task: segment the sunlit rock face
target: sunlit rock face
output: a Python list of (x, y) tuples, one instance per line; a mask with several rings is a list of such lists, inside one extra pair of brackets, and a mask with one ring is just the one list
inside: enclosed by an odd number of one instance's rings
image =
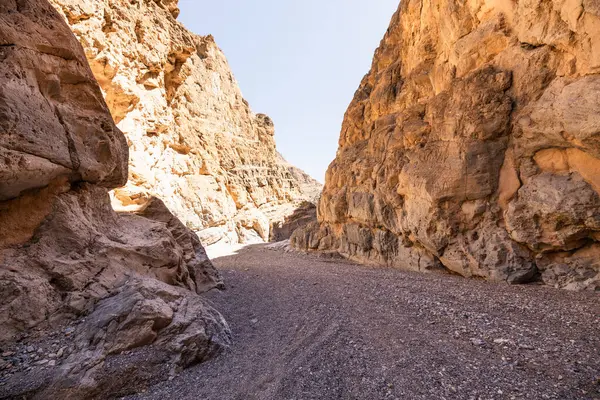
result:
[(292, 241), (297, 248), (338, 252), (355, 260), (417, 270), (445, 269), (464, 276), (517, 283), (540, 279), (547, 284), (570, 289), (597, 288), (600, 283), (600, 9), (597, 2), (585, 0), (441, 1), (403, 0), (376, 54), (370, 71), (363, 80), (345, 116), (336, 159), (329, 168), (319, 208), (319, 223), (297, 233)]
[(65, 18), (80, 41), (119, 128), (125, 133), (129, 147), (129, 181), (126, 187), (114, 191), (113, 196), (117, 209), (135, 210), (150, 195), (158, 196), (187, 227), (197, 232), (206, 246), (221, 241), (233, 243), (250, 243), (268, 240), (270, 223), (281, 220), (310, 195), (311, 190), (321, 186), (310, 178), (308, 188), (277, 154), (274, 138), (274, 124), (268, 116), (253, 113), (241, 94), (224, 55), (210, 36), (202, 37), (193, 34), (175, 20), (179, 12), (177, 1), (105, 0), (50, 0)]

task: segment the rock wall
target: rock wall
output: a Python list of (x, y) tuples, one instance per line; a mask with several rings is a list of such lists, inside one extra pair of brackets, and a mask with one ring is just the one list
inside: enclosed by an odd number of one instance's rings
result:
[(540, 279), (547, 284), (571, 289), (598, 288), (600, 280), (600, 6), (591, 0), (521, 0), (509, 1), (403, 0), (374, 58), (372, 69), (361, 83), (345, 116), (336, 159), (329, 168), (319, 208), (319, 223), (297, 233), (291, 242), (300, 249), (336, 251), (355, 260), (423, 271), (445, 269), (464, 276), (519, 283)]
[[(69, 324), (77, 325), (66, 330), (71, 339), (65, 347), (64, 359), (52, 361), (54, 368), (47, 369), (43, 363), (32, 364), (32, 353), (0, 364), (0, 398), (105, 398), (166, 377), (180, 369), (206, 359), (230, 343), (229, 329), (219, 314), (204, 303), (198, 294), (223, 285), (221, 278), (208, 259), (196, 235), (174, 217), (160, 200), (149, 198), (136, 214), (117, 214), (111, 207), (108, 190), (126, 183), (128, 152), (126, 138), (115, 124), (80, 45), (60, 16), (46, 0), (9, 0), (0, 2), (0, 326), (0, 344), (4, 356), (31, 340), (42, 340)], [(157, 346), (144, 368), (136, 368), (135, 354), (147, 346)]]
[(197, 232), (205, 246), (218, 242), (245, 243), (268, 241), (270, 223), (281, 220), (322, 186), (290, 167), (277, 153), (274, 138), (274, 125), (270, 118), (261, 114), (255, 115), (242, 96), (224, 55), (210, 36), (202, 37), (192, 34), (175, 20), (178, 14), (177, 1), (119, 0), (51, 0), (57, 9), (61, 12), (82, 44), (111, 111), (119, 127), (126, 135), (130, 151), (128, 186), (114, 191), (115, 202), (120, 209), (133, 210), (148, 196), (158, 196), (191, 229)]

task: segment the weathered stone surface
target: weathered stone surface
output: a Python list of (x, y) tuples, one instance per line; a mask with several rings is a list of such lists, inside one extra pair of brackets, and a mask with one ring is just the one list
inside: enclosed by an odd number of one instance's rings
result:
[[(156, 198), (152, 198), (137, 214), (148, 219), (164, 223), (180, 248), (182, 252), (182, 260), (193, 283), (189, 287), (199, 294), (203, 293), (211, 289), (216, 288), (223, 289), (224, 287), (221, 276), (212, 264), (207, 255), (205, 250), (199, 240), (197, 235), (191, 231), (178, 219), (169, 211), (162, 200)], [(176, 284), (177, 278), (169, 276), (180, 269), (179, 268), (160, 274), (159, 279), (171, 284)]]
[(220, 314), (206, 304), (199, 296), (191, 295), (188, 291), (149, 279), (132, 279), (98, 303), (94, 311), (74, 328), (69, 348), (70, 355), (49, 373), (39, 368), (17, 374), (2, 391), (10, 396), (26, 392), (35, 394), (29, 398), (38, 399), (58, 398), (63, 399), (97, 399), (114, 398), (143, 390), (149, 385), (176, 375), (180, 370), (208, 359), (230, 344), (231, 339), (227, 325)]
[(93, 75), (84, 59), (80, 59), (81, 49), (66, 24), (53, 21), (54, 13), (51, 9), (36, 10), (36, 1), (3, 1), (0, 9), (0, 201), (16, 197), (25, 190), (47, 186), (53, 179), (66, 177), (73, 181), (82, 180), (110, 187), (124, 184), (127, 176), (127, 146), (123, 136), (112, 120)]
[(449, 0), (433, 3), (422, 0), (403, 0), (375, 56), (371, 71), (363, 80), (345, 116), (336, 159), (330, 166), (319, 208), (319, 224), (303, 229), (292, 238), (292, 244), (300, 249), (338, 251), (351, 259), (419, 270), (442, 267), (462, 275), (519, 283), (539, 279), (554, 286), (570, 288), (597, 288), (600, 284), (600, 267), (593, 261), (600, 235), (599, 171), (600, 167), (600, 16), (593, 2), (555, 0), (483, 1), (460, 2)]
[[(195, 234), (173, 216), (159, 199), (145, 198), (136, 214), (117, 214), (112, 208), (108, 190), (124, 183), (127, 176), (127, 147), (124, 135), (117, 129), (87, 62), (83, 50), (61, 17), (46, 0), (21, 0), (0, 3), (0, 190), (0, 343), (2, 347), (37, 332), (56, 331), (69, 321), (80, 320), (65, 368), (42, 369), (57, 362), (40, 359), (37, 369), (3, 380), (0, 398), (107, 398), (134, 384), (141, 385), (168, 377), (163, 370), (167, 364), (173, 367), (171, 373), (205, 359), (230, 342), (228, 327), (217, 312), (204, 304), (198, 294), (224, 285)], [(160, 349), (143, 368), (137, 368), (138, 358), (149, 344)]]
[[(221, 279), (201, 248), (195, 248), (189, 230), (177, 232), (180, 227), (160, 221), (167, 212), (162, 205), (149, 205), (161, 212), (147, 210), (143, 213), (152, 219), (134, 215), (119, 215), (112, 210), (107, 190), (87, 183), (71, 189), (68, 185), (59, 188), (62, 193), (43, 200), (50, 204), (48, 214), (44, 216), (26, 242), (4, 248), (0, 262), (0, 278), (4, 295), (0, 304), (0, 319), (4, 327), (0, 336), (0, 340), (6, 340), (27, 329), (45, 322), (61, 313), (65, 317), (84, 314), (93, 310), (96, 301), (109, 295), (114, 288), (122, 285), (130, 278), (137, 275), (155, 278), (172, 285), (180, 286), (199, 293), (222, 285)], [(25, 201), (25, 207), (12, 211), (23, 215), (29, 212), (29, 202)]]
[(305, 227), (308, 224), (317, 221), (317, 212), (315, 204), (307, 201), (301, 204), (292, 214), (287, 216), (281, 221), (274, 222), (271, 226), (270, 232), (270, 242), (280, 242), (289, 239), (295, 230)]
[(115, 206), (123, 210), (134, 210), (150, 196), (160, 197), (172, 212), (189, 228), (197, 232), (203, 244), (210, 245), (220, 241), (235, 243), (268, 242), (270, 222), (282, 219), (322, 187), (317, 182), (287, 164), (276, 151), (273, 122), (265, 115), (253, 113), (244, 99), (225, 57), (211, 36), (200, 37), (191, 33), (175, 20), (177, 13), (177, 1), (81, 0), (51, 0), (57, 9), (62, 13), (81, 42), (115, 119), (126, 136), (130, 149), (130, 172), (128, 185), (114, 192)]

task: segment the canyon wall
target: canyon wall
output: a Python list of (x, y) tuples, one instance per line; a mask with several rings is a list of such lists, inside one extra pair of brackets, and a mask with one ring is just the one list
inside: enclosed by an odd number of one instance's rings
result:
[(305, 250), (336, 251), (354, 260), (422, 271), (445, 270), (465, 276), (518, 283), (540, 280), (549, 285), (571, 289), (599, 288), (600, 280), (600, 6), (592, 0), (472, 0), (464, 3), (454, 0), (403, 0), (374, 58), (371, 70), (363, 79), (345, 116), (336, 159), (330, 166), (319, 208), (319, 222), (295, 233), (292, 245)]
[(151, 0), (50, 0), (65, 18), (80, 41), (117, 124), (126, 136), (130, 150), (129, 179), (126, 187), (115, 190), (113, 194), (115, 208), (123, 210), (135, 210), (149, 195), (162, 198), (171, 211), (199, 236), (206, 246), (221, 241), (231, 243), (250, 243), (268, 240), (272, 222), (283, 221), (303, 200), (309, 200), (321, 187), (316, 181), (286, 163), (276, 151), (273, 122), (265, 115), (253, 113), (241, 94), (224, 55), (210, 36), (203, 37), (192, 34), (176, 20), (179, 13), (177, 1)]
[[(196, 235), (172, 215), (160, 200), (148, 197), (135, 213), (117, 213), (112, 209), (108, 190), (125, 184), (128, 172), (128, 148), (126, 138), (116, 126), (79, 43), (61, 17), (46, 0), (9, 0), (0, 2), (0, 326), (0, 347), (3, 353), (0, 362), (0, 398), (108, 398), (113, 395), (130, 393), (150, 383), (162, 380), (186, 367), (205, 360), (231, 343), (229, 328), (219, 313), (204, 303), (199, 294), (224, 285), (206, 254)], [(40, 353), (27, 350), (35, 344), (41, 351), (62, 342), (65, 346), (51, 361), (38, 359)]]

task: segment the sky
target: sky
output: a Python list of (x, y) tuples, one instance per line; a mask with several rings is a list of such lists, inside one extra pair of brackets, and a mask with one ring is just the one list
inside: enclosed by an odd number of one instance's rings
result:
[(277, 148), (288, 161), (323, 183), (327, 167), (335, 157), (343, 116), (361, 80), (370, 68), (374, 52), (387, 29), (392, 16), (399, 4), (399, 0), (223, 0), (215, 1), (179, 0), (181, 12), (179, 19), (189, 30), (201, 35), (212, 34), (225, 55), (246, 99), (254, 112), (268, 114), (275, 123)]

